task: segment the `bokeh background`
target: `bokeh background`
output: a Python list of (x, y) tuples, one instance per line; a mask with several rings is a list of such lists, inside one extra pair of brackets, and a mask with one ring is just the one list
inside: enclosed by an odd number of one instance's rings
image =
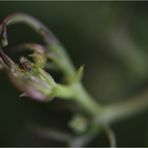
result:
[[(96, 97), (99, 102), (105, 105), (111, 103), (124, 100), (138, 93), (148, 87), (148, 2), (0, 2), (0, 20), (1, 20), (10, 13), (19, 12), (27, 13), (36, 17), (49, 27), (55, 34), (66, 48), (74, 63), (77, 68), (81, 65), (85, 63), (85, 72), (83, 81), (86, 87), (93, 96)], [(64, 102), (57, 99), (49, 103), (39, 103), (27, 98), (18, 98), (20, 93), (10, 82), (2, 71), (0, 74), (0, 146), (64, 146), (64, 144), (54, 140), (49, 137), (39, 134), (31, 128), (32, 123), (48, 128), (52, 128), (68, 130), (70, 129), (65, 125), (71, 117), (71, 113), (67, 108), (67, 102)], [(112, 127), (116, 135), (118, 146), (148, 146), (148, 110), (138, 115), (112, 125)], [(33, 42), (41, 40), (32, 30), (24, 25), (15, 25), (8, 28), (9, 38), (9, 48), (17, 44), (24, 42)], [(93, 146), (108, 146), (108, 140), (102, 132), (90, 145)], [(6, 51), (11, 56), (15, 54), (11, 51)]]

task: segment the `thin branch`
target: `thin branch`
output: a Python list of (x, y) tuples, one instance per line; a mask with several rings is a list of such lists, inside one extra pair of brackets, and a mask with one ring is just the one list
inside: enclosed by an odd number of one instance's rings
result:
[(79, 137), (74, 138), (68, 143), (70, 147), (75, 147), (80, 148), (85, 146), (89, 144), (96, 135), (95, 133), (89, 133), (81, 136), (77, 136)]
[(46, 128), (36, 124), (31, 123), (27, 123), (27, 127), (38, 135), (43, 137), (48, 138), (52, 140), (60, 141), (61, 142), (66, 142), (66, 144), (69, 140), (70, 142), (73, 137), (71, 134), (64, 132), (66, 131), (61, 131), (56, 129)]
[(136, 115), (138, 113), (142, 112), (144, 110), (148, 109), (148, 90), (145, 90), (145, 91), (136, 96), (132, 98), (126, 99), (128, 101), (120, 101), (122, 102), (115, 103), (111, 105), (105, 106), (102, 111), (95, 120), (96, 122), (101, 123), (109, 124), (115, 122), (128, 118), (128, 117)]
[(113, 131), (109, 126), (105, 125), (104, 127), (103, 125), (103, 129), (107, 136), (109, 140), (111, 148), (116, 148), (116, 139), (115, 135)]
[(51, 31), (43, 24), (38, 20), (35, 18), (29, 15), (22, 13), (15, 13), (13, 14), (8, 15), (4, 20), (3, 19), (4, 24), (9, 25), (20, 23), (24, 23), (28, 25), (34, 30), (42, 36), (46, 43), (47, 44), (53, 44), (57, 43), (56, 44), (60, 42), (58, 40)]

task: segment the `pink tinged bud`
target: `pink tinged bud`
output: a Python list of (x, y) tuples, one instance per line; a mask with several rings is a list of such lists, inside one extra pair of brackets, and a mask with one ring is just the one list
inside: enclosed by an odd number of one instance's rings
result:
[[(55, 83), (54, 79), (42, 68), (44, 67), (46, 62), (45, 63), (46, 57), (44, 60), (44, 55), (43, 50), (40, 54), (38, 50), (33, 53), (33, 58), (34, 62), (30, 62), (29, 60), (24, 57), (20, 58), (20, 64), (18, 65), (13, 62), (0, 48), (0, 66), (6, 68), (4, 68), (6, 73), (12, 82), (16, 87), (22, 91), (23, 91), (23, 95), (21, 96), (28, 96), (38, 101), (42, 101), (43, 102), (48, 101), (54, 97), (54, 91)], [(35, 47), (37, 46), (32, 46)], [(37, 59), (39, 58), (40, 60)], [(41, 60), (41, 64), (40, 62)]]
[(9, 77), (11, 81), (12, 81), (14, 85), (25, 93), (25, 96), (28, 96), (38, 101), (48, 101), (54, 97), (53, 90), (54, 90), (54, 86), (49, 86), (51, 85), (42, 79), (38, 79), (37, 77), (29, 76), (29, 77), (23, 76), (19, 77), (17, 74), (16, 77), (12, 76), (12, 74), (10, 75), (9, 73)]

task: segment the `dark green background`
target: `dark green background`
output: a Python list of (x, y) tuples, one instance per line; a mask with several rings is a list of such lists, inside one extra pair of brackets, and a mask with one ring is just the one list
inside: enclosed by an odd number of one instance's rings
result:
[[(125, 99), (147, 88), (148, 82), (148, 3), (146, 2), (0, 2), (0, 20), (1, 20), (10, 13), (19, 12), (27, 13), (36, 17), (48, 26), (55, 34), (66, 48), (77, 68), (81, 65), (85, 63), (85, 72), (83, 81), (90, 93), (95, 97), (103, 104), (111, 103)], [(69, 120), (72, 113), (69, 112), (68, 109), (63, 109), (64, 103), (58, 100), (54, 100), (53, 102), (46, 104), (33, 101), (28, 98), (19, 98), (20, 91), (19, 93), (8, 80), (4, 73), (0, 72), (0, 146), (63, 146), (63, 144), (51, 140), (35, 133), (27, 126), (31, 123), (36, 123), (43, 126), (69, 130), (66, 125), (67, 120)], [(148, 146), (148, 111), (124, 121), (122, 121), (112, 125), (116, 135), (118, 146)], [(9, 40), (9, 47), (24, 42), (40, 42), (40, 38), (29, 28), (23, 25), (15, 25), (8, 28)], [(108, 146), (108, 141), (103, 133), (95, 139), (90, 146)], [(111, 34), (114, 34), (114, 38), (117, 39), (118, 47), (113, 47)], [(126, 35), (125, 38), (116, 35), (122, 30), (123, 27), (126, 31)]]

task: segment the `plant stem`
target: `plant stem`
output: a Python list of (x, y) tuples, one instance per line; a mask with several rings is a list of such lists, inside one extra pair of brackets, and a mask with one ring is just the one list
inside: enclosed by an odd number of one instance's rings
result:
[[(65, 49), (64, 48), (50, 30), (39, 21), (33, 17), (22, 13), (15, 13), (10, 15), (4, 19), (4, 23), (7, 25), (9, 25), (17, 23), (24, 23), (28, 25), (34, 30), (42, 36), (49, 50), (51, 50), (55, 53), (57, 54), (58, 58), (56, 59), (56, 63), (62, 71), (64, 74), (66, 78), (70, 79), (76, 72), (74, 67)], [(100, 109), (100, 107), (97, 102), (95, 102), (93, 98), (89, 95), (80, 82), (78, 83), (72, 84), (70, 88), (68, 85), (68, 87), (60, 85), (57, 85), (57, 96), (65, 98), (76, 98), (75, 100), (85, 109), (87, 113), (92, 114), (93, 116), (97, 114)]]
[(95, 122), (100, 123), (100, 122), (103, 123), (107, 124), (108, 122), (108, 124), (112, 123), (117, 122), (126, 118), (130, 117), (131, 115), (135, 115), (136, 113), (140, 113), (142, 111), (147, 109), (148, 107), (148, 90), (147, 90), (142, 93), (141, 93), (135, 97), (127, 99), (127, 101), (123, 101), (118, 103), (114, 103), (114, 104), (103, 107), (102, 111), (100, 112), (98, 116), (95, 120)]
[(72, 99), (76, 101), (83, 109), (87, 114), (91, 114), (92, 116), (96, 116), (100, 111), (101, 110), (101, 106), (97, 105), (99, 104), (95, 102), (94, 98), (91, 97), (84, 88), (81, 83), (77, 83), (69, 86), (66, 86), (58, 84), (55, 89), (56, 92), (54, 93), (59, 97), (61, 97), (65, 99)]
[(19, 23), (23, 23), (28, 25), (34, 30), (42, 36), (46, 43), (54, 44), (59, 42), (58, 41), (51, 31), (49, 31), (49, 29), (38, 20), (31, 16), (26, 14), (20, 13), (15, 13), (8, 15), (3, 21), (6, 25), (10, 25)]
[(116, 139), (115, 135), (113, 131), (109, 126), (106, 125), (102, 127), (102, 129), (106, 134), (108, 138), (110, 143), (110, 147), (112, 148), (116, 148), (117, 143), (116, 145)]
[(87, 110), (89, 114), (93, 115), (91, 116), (96, 116), (102, 109), (102, 108), (95, 100), (87, 91), (83, 86), (81, 83), (76, 83), (74, 86), (76, 98), (76, 100), (79, 104), (81, 106)]
[[(75, 83), (70, 86), (71, 87), (68, 86), (58, 85), (58, 92), (57, 96), (65, 98), (72, 98), (76, 100), (84, 109), (85, 111), (93, 116), (95, 116), (95, 122), (99, 123), (101, 122), (106, 123), (110, 123), (123, 119), (127, 117), (143, 110), (147, 108), (148, 104), (148, 93), (147, 91), (133, 99), (129, 99), (129, 101), (127, 101), (110, 105), (104, 107), (100, 107), (97, 102), (94, 101), (93, 97), (90, 96), (85, 89), (81, 83), (79, 82), (80, 83)], [(25, 14), (20, 13), (16, 13), (11, 15), (10, 15), (4, 19), (3, 23), (7, 25), (18, 23), (24, 23), (28, 25), (43, 37), (44, 40), (48, 49), (52, 51), (57, 54), (57, 59), (55, 63), (61, 70), (63, 72), (64, 76), (70, 79), (75, 73), (76, 72), (74, 67), (67, 53), (64, 48), (50, 30), (45, 27), (42, 23), (33, 17), (30, 16)]]

